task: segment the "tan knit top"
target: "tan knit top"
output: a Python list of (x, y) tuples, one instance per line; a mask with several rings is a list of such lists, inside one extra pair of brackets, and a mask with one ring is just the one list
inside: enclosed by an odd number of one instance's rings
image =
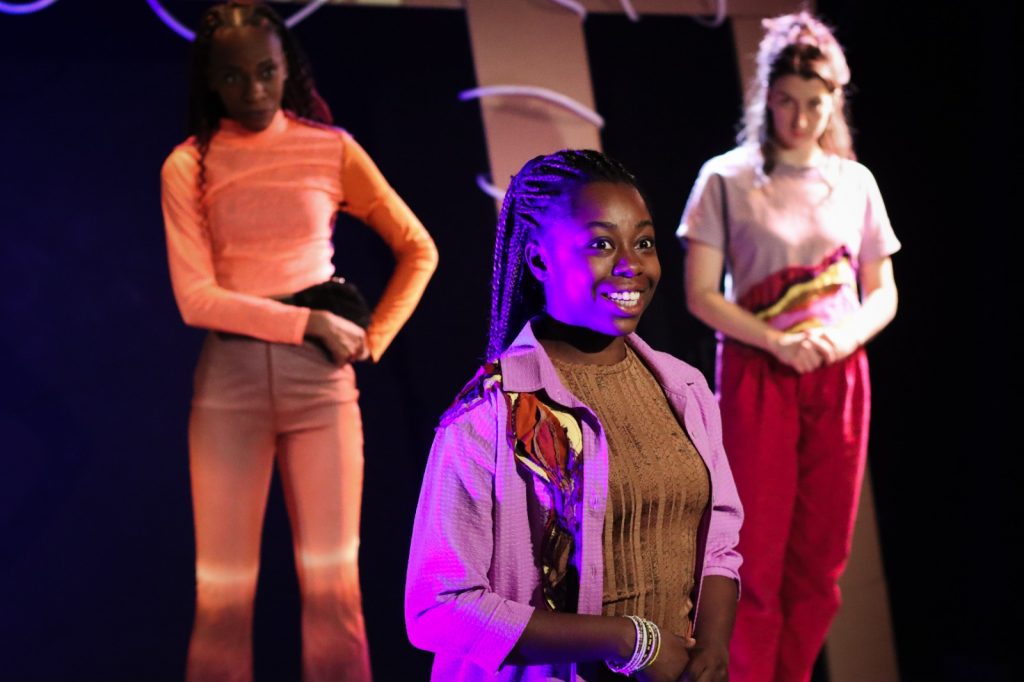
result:
[(709, 498), (709, 481), (706, 466), (673, 412), (657, 380), (628, 346), (626, 359), (612, 365), (573, 364), (551, 359), (565, 385), (576, 397), (596, 413), (604, 429), (609, 449), (609, 471), (608, 502), (604, 523), (603, 544), (604, 572), (603, 615), (639, 615), (652, 620), (666, 631), (684, 635), (688, 633), (698, 525)]

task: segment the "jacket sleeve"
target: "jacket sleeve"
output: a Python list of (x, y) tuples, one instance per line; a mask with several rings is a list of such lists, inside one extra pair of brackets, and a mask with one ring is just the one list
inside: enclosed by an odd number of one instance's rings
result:
[(364, 149), (348, 133), (342, 132), (343, 151), (341, 180), (343, 197), (340, 209), (364, 222), (377, 232), (390, 248), (396, 259), (395, 269), (373, 313), (373, 320), (367, 334), (372, 360), (377, 361), (411, 315), (437, 266), (438, 256), (434, 243), (426, 229), (386, 180)]
[(161, 192), (169, 266), (174, 295), (184, 322), (192, 326), (248, 335), (272, 342), (302, 344), (310, 309), (287, 305), (267, 298), (242, 293), (223, 288), (217, 283), (209, 234), (203, 221), (197, 182), (199, 160), (190, 148), (183, 146), (175, 150), (164, 163), (161, 173)]
[(490, 672), (496, 672), (518, 641), (534, 610), (532, 606), (511, 601), (492, 591), (488, 576), (494, 551), (493, 522), (495, 452), (502, 416), (492, 393), (492, 398), (438, 429), (427, 464), (414, 523), (405, 594), (405, 618), (410, 641), (418, 648), (464, 658)]
[(720, 411), (717, 401), (701, 376), (699, 389), (699, 402), (706, 431), (712, 451), (712, 469), (710, 473), (714, 492), (714, 501), (711, 511), (703, 575), (717, 575), (733, 578), (740, 588), (739, 569), (743, 559), (736, 550), (743, 518), (743, 511), (723, 443)]

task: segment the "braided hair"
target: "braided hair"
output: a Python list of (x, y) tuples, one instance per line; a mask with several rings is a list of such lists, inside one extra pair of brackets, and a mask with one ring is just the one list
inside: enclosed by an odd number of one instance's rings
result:
[(209, 88), (210, 55), (215, 34), (218, 29), (249, 26), (270, 28), (280, 41), (287, 65), (287, 74), (282, 101), (282, 108), (301, 118), (326, 125), (334, 122), (329, 108), (316, 89), (310, 65), (302, 49), (280, 16), (271, 8), (261, 2), (244, 2), (233, 0), (210, 8), (201, 15), (192, 47), (189, 78), (188, 108), (186, 129), (199, 152), (199, 174), (198, 178), (200, 197), (205, 193), (206, 179), (205, 159), (211, 139), (226, 112), (218, 94)]
[(818, 142), (824, 151), (846, 158), (855, 159), (847, 116), (844, 88), (850, 81), (850, 71), (841, 47), (828, 27), (808, 12), (801, 12), (762, 21), (766, 32), (759, 46), (757, 57), (757, 74), (750, 87), (744, 117), (744, 125), (738, 137), (739, 143), (759, 147), (764, 161), (763, 170), (766, 175), (770, 174), (776, 164), (778, 150), (771, 116), (767, 109), (768, 92), (773, 84), (782, 76), (795, 75), (805, 79), (818, 78), (835, 98), (835, 106), (828, 127)]
[(637, 189), (647, 202), (633, 175), (620, 163), (600, 152), (592, 150), (563, 150), (552, 154), (537, 157), (527, 162), (513, 178), (507, 191), (498, 217), (493, 265), (491, 309), (487, 359), (495, 359), (505, 350), (525, 323), (544, 308), (543, 289), (531, 275), (526, 277), (525, 248), (531, 235), (543, 225), (547, 211), (569, 199), (582, 187), (593, 182), (609, 182), (629, 185)]

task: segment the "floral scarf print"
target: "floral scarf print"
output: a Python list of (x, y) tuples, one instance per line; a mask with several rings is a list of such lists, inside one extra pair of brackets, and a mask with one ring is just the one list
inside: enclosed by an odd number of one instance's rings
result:
[(544, 525), (544, 539), (541, 547), (542, 585), (545, 601), (551, 611), (575, 611), (580, 578), (572, 561), (575, 553), (575, 539), (579, 529), (576, 511), (579, 504), (582, 485), (582, 433), (577, 419), (565, 409), (545, 401), (536, 393), (504, 393), (509, 409), (507, 437), (517, 462), (543, 483), (551, 494), (553, 502)]
[[(577, 516), (582, 486), (582, 433), (578, 419), (567, 409), (549, 400), (543, 392), (508, 392), (501, 390), (508, 413), (506, 436), (518, 464), (543, 484), (551, 495), (552, 503), (544, 523), (544, 533), (540, 553), (542, 577), (541, 583), (545, 604), (551, 611), (572, 612), (576, 610), (579, 585), (579, 576), (573, 561), (579, 525)], [(495, 361), (485, 364), (459, 394), (453, 406), (442, 420), (442, 425), (483, 400), (488, 390), (495, 387), (501, 388), (500, 364)]]

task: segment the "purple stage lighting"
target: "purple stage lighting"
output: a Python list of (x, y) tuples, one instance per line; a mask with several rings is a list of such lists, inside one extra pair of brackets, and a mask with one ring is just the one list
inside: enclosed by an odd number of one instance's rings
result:
[(36, 0), (35, 2), (21, 3), (0, 2), (0, 12), (8, 14), (30, 14), (41, 10), (55, 3), (58, 0)]
[(162, 21), (176, 33), (187, 40), (192, 41), (195, 37), (195, 33), (183, 25), (176, 19), (162, 6), (158, 0), (147, 0), (148, 4)]

